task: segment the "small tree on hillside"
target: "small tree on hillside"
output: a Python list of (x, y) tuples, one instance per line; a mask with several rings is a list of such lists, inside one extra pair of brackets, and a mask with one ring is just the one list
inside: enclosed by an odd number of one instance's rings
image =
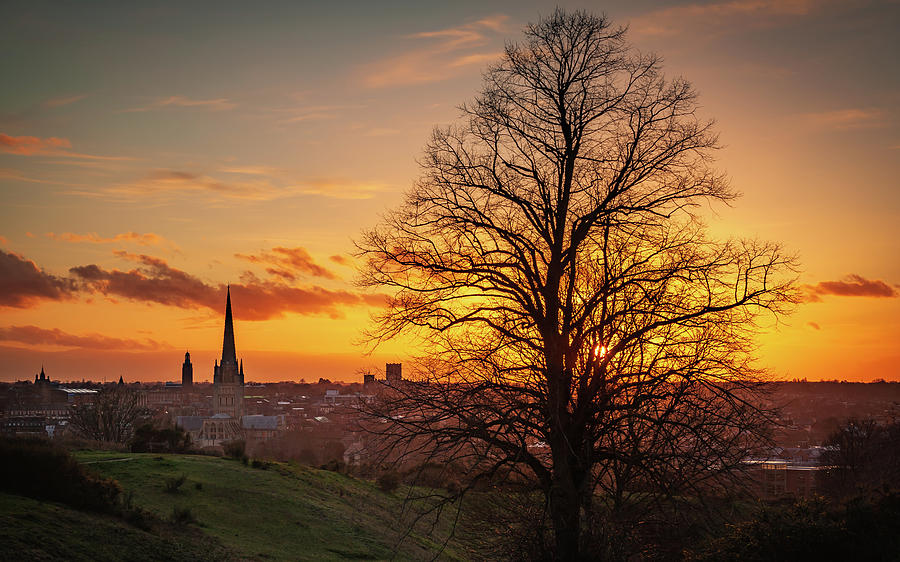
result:
[[(536, 481), (545, 496), (554, 558), (574, 560), (589, 547), (592, 527), (621, 518), (642, 519), (628, 510), (649, 504), (643, 513), (684, 494), (718, 490), (765, 434), (766, 412), (757, 407), (759, 373), (749, 363), (755, 322), (760, 312), (781, 313), (793, 299), (792, 262), (776, 244), (708, 238), (694, 208), (736, 196), (710, 164), (717, 139), (710, 122), (698, 118), (696, 96), (688, 81), (664, 77), (657, 57), (635, 52), (605, 17), (558, 11), (526, 29), (524, 42), (508, 45), (502, 60), (487, 71), (482, 93), (462, 109), (462, 123), (435, 131), (425, 150), (422, 176), (403, 203), (357, 243), (364, 265), (361, 284), (393, 292), (394, 298), (367, 334), (374, 345), (405, 332), (423, 340), (428, 362), (413, 380), (396, 385), (370, 406), (373, 424), (390, 459), (454, 459), (484, 479), (507, 473)], [(602, 506), (594, 499), (600, 490), (607, 492)]]
[(87, 438), (95, 440), (116, 443), (125, 443), (130, 440), (134, 432), (135, 424), (143, 410), (138, 405), (138, 396), (136, 392), (120, 386), (100, 390), (92, 403), (73, 406), (71, 412), (70, 423), (77, 433)]

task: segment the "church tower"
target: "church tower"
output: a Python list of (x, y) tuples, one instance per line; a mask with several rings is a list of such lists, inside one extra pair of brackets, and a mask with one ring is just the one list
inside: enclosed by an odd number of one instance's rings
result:
[(185, 352), (185, 359), (182, 368), (182, 389), (191, 389), (193, 381), (193, 368), (192, 364), (190, 360), (190, 356), (189, 352)]
[(230, 292), (230, 286), (227, 291), (224, 335), (221, 361), (214, 366), (213, 389), (213, 411), (217, 414), (227, 414), (239, 421), (243, 413), (244, 378), (242, 362), (239, 366), (236, 355)]

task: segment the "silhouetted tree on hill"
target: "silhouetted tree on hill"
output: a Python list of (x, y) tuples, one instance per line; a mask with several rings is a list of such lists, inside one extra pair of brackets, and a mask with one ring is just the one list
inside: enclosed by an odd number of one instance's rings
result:
[(735, 197), (720, 174), (709, 167), (717, 141), (711, 123), (698, 118), (695, 92), (684, 79), (666, 79), (655, 56), (635, 52), (605, 17), (558, 11), (526, 29), (524, 42), (508, 45), (501, 61), (486, 72), (482, 93), (462, 109), (462, 123), (435, 131), (425, 150), (422, 176), (401, 205), (357, 243), (365, 263), (361, 284), (393, 292), (394, 298), (367, 334), (373, 345), (404, 333), (423, 340), (428, 360), (412, 380), (394, 385), (370, 408), (374, 426), (391, 458), (455, 459), (483, 480), (504, 474), (536, 481), (546, 498), (552, 557), (572, 561), (616, 533), (620, 520), (635, 522), (680, 495), (718, 490), (764, 436), (767, 414), (757, 406), (758, 376), (749, 359), (756, 318), (764, 311), (779, 316), (794, 299), (791, 261), (776, 244), (742, 240), (712, 241), (693, 209)]
[(73, 406), (70, 421), (73, 428), (82, 436), (93, 440), (117, 443), (125, 443), (129, 441), (134, 433), (135, 424), (142, 412), (138, 404), (138, 394), (122, 385), (101, 390), (92, 403)]

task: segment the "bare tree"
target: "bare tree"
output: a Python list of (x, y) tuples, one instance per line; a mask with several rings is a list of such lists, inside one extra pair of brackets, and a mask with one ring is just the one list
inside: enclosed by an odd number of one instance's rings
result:
[(138, 396), (136, 392), (120, 386), (114, 386), (100, 391), (92, 403), (73, 406), (70, 419), (70, 423), (79, 434), (90, 439), (116, 443), (125, 443), (134, 435), (135, 424), (142, 412), (138, 404)]
[(883, 426), (878, 425), (874, 419), (849, 418), (845, 424), (829, 435), (825, 442), (826, 448), (821, 460), (826, 469), (821, 475), (821, 483), (824, 491), (839, 497), (869, 493), (874, 490), (886, 491), (891, 488), (897, 488), (900, 481), (900, 424), (894, 423)]
[(480, 475), (515, 474), (537, 481), (545, 495), (557, 559), (577, 559), (601, 491), (605, 512), (617, 505), (618, 512), (679, 493), (715, 489), (761, 437), (766, 413), (755, 405), (759, 377), (749, 358), (759, 313), (781, 314), (794, 298), (792, 261), (777, 245), (751, 241), (709, 239), (695, 208), (736, 197), (710, 163), (717, 141), (711, 123), (696, 116), (696, 95), (686, 80), (664, 78), (658, 58), (634, 51), (605, 17), (559, 11), (526, 29), (524, 43), (508, 45), (501, 61), (486, 72), (483, 90), (463, 111), (462, 123), (435, 131), (425, 150), (422, 176), (401, 205), (357, 243), (365, 262), (361, 284), (394, 291), (392, 303), (367, 334), (373, 345), (406, 332), (422, 341), (429, 361), (414, 380), (395, 387), (373, 406), (382, 440), (394, 456), (454, 458)]

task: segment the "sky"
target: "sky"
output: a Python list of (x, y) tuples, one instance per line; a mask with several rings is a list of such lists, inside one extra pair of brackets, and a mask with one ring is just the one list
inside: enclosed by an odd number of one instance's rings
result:
[[(557, 4), (531, 1), (419, 2), (283, 2), (248, 3), (4, 2), (0, 5), (0, 302), (0, 381), (27, 380), (42, 368), (58, 380), (179, 380), (185, 350), (192, 353), (195, 381), (211, 380), (214, 359), (220, 355), (226, 284), (232, 288), (237, 350), (250, 381), (361, 380), (361, 371), (408, 358), (415, 348), (402, 340), (371, 351), (359, 345), (360, 331), (385, 297), (356, 287), (353, 240), (399, 202), (419, 174), (417, 160), (433, 128), (458, 120), (460, 105), (478, 94), (483, 70), (501, 55), (505, 42), (521, 39), (523, 25), (551, 12)], [(900, 3), (894, 1), (730, 0), (707, 2), (560, 2), (559, 7), (604, 13), (617, 25), (626, 25), (633, 48), (662, 55), (667, 76), (684, 76), (698, 89), (703, 116), (716, 119), (722, 145), (717, 164), (743, 196), (731, 206), (711, 208), (707, 220), (714, 235), (774, 239), (799, 258), (804, 301), (791, 316), (765, 328), (756, 351), (760, 364), (783, 379), (900, 380), (900, 37)]]

